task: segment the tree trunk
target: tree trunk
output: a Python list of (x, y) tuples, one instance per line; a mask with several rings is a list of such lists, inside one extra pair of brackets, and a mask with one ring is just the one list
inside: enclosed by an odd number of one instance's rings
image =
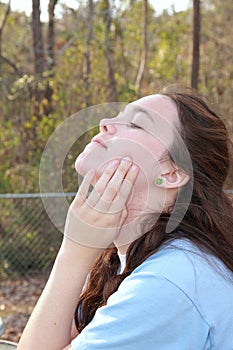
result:
[(200, 21), (201, 23), (200, 16), (200, 0), (193, 0), (193, 48), (192, 63), (191, 84), (192, 88), (196, 89), (197, 91), (198, 87), (199, 66), (200, 64)]
[(1, 74), (1, 68), (2, 70), (1, 65), (2, 61), (5, 61), (3, 56), (2, 55), (2, 35), (5, 24), (8, 16), (10, 12), (10, 7), (11, 1), (9, 0), (9, 1), (5, 9), (5, 11), (3, 15), (3, 17), (1, 21), (0, 28), (0, 76)]
[(35, 74), (41, 76), (44, 71), (45, 65), (44, 50), (42, 32), (42, 24), (40, 18), (40, 12), (41, 14), (40, 7), (40, 0), (32, 0), (32, 22), (33, 40), (34, 60), (34, 68)]
[(88, 6), (87, 23), (86, 32), (85, 53), (86, 64), (85, 69), (84, 76), (85, 90), (86, 106), (90, 106), (92, 103), (91, 93), (90, 89), (90, 85), (91, 65), (90, 50), (90, 46), (93, 36), (93, 21), (94, 7), (93, 0), (88, 0)]
[(141, 88), (143, 76), (145, 70), (147, 58), (147, 22), (148, 6), (148, 2), (147, 0), (143, 0), (142, 5), (142, 11), (143, 15), (142, 16), (142, 20), (141, 47), (141, 55), (139, 68), (137, 73), (135, 85), (139, 95), (140, 95)]
[(55, 36), (54, 23), (55, 11), (55, 7), (58, 1), (59, 0), (50, 0), (48, 6), (48, 13), (49, 17), (48, 26), (48, 41), (47, 45), (48, 49), (48, 67), (49, 71), (51, 68), (52, 70), (55, 65), (55, 54), (54, 50)]
[[(48, 25), (47, 46), (47, 59), (48, 63), (46, 69), (50, 70), (49, 71), (49, 77), (53, 77), (54, 74), (53, 69), (55, 67), (56, 63), (55, 53), (54, 49), (55, 39), (55, 29), (54, 31), (55, 22), (54, 17), (55, 19), (55, 8), (58, 1), (59, 0), (50, 0), (48, 6), (48, 18), (49, 16)], [(46, 86), (46, 88), (44, 96), (47, 100), (47, 104), (44, 109), (44, 113), (47, 115), (52, 112), (52, 100), (53, 90), (48, 82)]]
[(104, 13), (105, 35), (105, 43), (104, 43), (107, 62), (108, 68), (109, 88), (109, 95), (108, 100), (111, 101), (117, 101), (117, 91), (116, 86), (115, 73), (113, 55), (113, 49), (111, 43), (111, 11), (110, 4), (108, 0), (104, 0), (103, 3), (104, 10), (103, 8)]
[(6, 21), (11, 9), (10, 7), (11, 3), (11, 0), (9, 0), (9, 1), (5, 9), (5, 12), (4, 12), (2, 20), (0, 26), (0, 57), (2, 54), (2, 34)]

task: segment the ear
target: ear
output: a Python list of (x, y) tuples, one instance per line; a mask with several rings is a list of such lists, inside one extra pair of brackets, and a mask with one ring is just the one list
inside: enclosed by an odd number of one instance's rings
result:
[(190, 176), (181, 169), (173, 168), (167, 173), (162, 174), (156, 179), (158, 180), (158, 178), (162, 180), (160, 181), (157, 181), (155, 182), (157, 186), (164, 188), (171, 189), (179, 188), (183, 186), (190, 180)]

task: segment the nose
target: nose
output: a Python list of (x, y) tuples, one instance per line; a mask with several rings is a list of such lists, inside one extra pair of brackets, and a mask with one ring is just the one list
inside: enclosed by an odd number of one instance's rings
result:
[(102, 119), (100, 122), (100, 132), (105, 133), (111, 134), (111, 135), (115, 133), (116, 132), (116, 128), (111, 119)]

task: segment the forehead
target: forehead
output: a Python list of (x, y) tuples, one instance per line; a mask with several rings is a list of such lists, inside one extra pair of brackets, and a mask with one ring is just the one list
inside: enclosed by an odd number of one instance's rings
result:
[(153, 94), (155, 95), (150, 95), (139, 99), (131, 103), (130, 105), (133, 106), (144, 109), (145, 111), (147, 110), (153, 117), (153, 113), (155, 116), (159, 115), (169, 122), (175, 126), (179, 126), (179, 118), (177, 109), (175, 103), (167, 96), (162, 95), (158, 94)]

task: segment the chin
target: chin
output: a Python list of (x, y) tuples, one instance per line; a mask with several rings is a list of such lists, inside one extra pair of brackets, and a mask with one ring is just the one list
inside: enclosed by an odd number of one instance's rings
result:
[(104, 169), (105, 168), (100, 166), (100, 167), (96, 164), (94, 164), (95, 162), (88, 159), (87, 158), (86, 154), (82, 153), (77, 157), (77, 158), (75, 162), (75, 169), (77, 173), (83, 177), (85, 176), (90, 169), (97, 169), (95, 178), (94, 183), (99, 179)]
[(75, 162), (75, 169), (79, 175), (80, 174), (81, 176), (85, 176), (86, 172), (87, 174), (88, 169), (85, 169), (86, 167), (85, 157), (83, 153), (80, 153)]

